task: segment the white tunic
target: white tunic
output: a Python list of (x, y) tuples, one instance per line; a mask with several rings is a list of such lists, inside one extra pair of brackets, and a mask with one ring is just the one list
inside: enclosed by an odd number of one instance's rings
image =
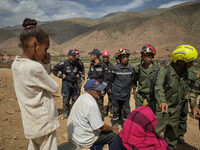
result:
[(11, 67), (12, 71), (14, 87), (19, 105), (20, 107), (24, 131), (26, 138), (31, 139), (37, 138), (48, 134), (55, 130), (55, 129), (59, 127), (59, 123), (57, 110), (51, 93), (58, 93), (58, 86), (56, 82), (49, 76), (43, 65), (38, 62), (28, 59), (17, 56)]

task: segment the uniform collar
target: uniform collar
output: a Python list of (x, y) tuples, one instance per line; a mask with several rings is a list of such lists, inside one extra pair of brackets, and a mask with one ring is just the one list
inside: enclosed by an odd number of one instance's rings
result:
[(92, 61), (93, 65), (96, 66), (97, 66), (103, 62), (99, 59), (99, 62), (96, 62)]
[(119, 64), (120, 68), (128, 68), (129, 64), (129, 63), (125, 66), (124, 67), (121, 63)]

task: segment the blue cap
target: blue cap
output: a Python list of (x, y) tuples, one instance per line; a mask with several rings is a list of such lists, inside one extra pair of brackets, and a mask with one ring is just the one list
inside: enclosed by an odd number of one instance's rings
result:
[(92, 54), (99, 55), (100, 57), (101, 53), (98, 49), (92, 49), (94, 50), (90, 52), (87, 54), (91, 54), (92, 56)]
[(86, 91), (91, 90), (101, 91), (105, 89), (106, 86), (102, 84), (100, 84), (97, 80), (91, 79), (92, 80), (87, 80), (87, 81), (84, 86), (84, 90)]
[(69, 50), (68, 52), (68, 56), (76, 56), (76, 51), (74, 50)]

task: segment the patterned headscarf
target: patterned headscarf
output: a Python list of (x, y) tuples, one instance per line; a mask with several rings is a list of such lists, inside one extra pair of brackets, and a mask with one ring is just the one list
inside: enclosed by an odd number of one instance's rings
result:
[(132, 111), (127, 118), (123, 126), (123, 129), (120, 131), (119, 136), (121, 137), (123, 145), (128, 149), (126, 150), (171, 150), (168, 145), (162, 137), (155, 132), (157, 122), (157, 118), (156, 117), (150, 108), (146, 106), (143, 106), (136, 108), (136, 110)]

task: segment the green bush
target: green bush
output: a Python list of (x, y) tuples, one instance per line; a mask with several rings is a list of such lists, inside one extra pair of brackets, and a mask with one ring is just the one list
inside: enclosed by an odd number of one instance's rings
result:
[(10, 61), (6, 62), (0, 62), (0, 68), (11, 68), (12, 62)]

